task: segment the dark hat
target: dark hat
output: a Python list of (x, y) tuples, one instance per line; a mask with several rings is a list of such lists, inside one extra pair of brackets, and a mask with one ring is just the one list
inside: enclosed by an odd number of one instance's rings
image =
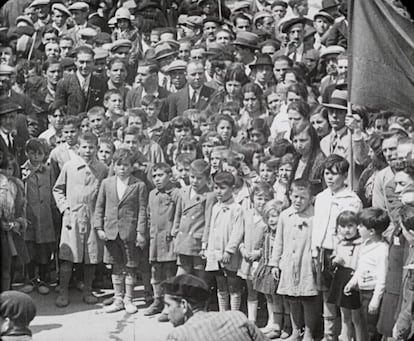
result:
[(206, 302), (210, 295), (210, 291), (208, 285), (201, 279), (195, 276), (187, 274), (182, 274), (184, 275), (179, 275), (167, 280), (162, 283), (162, 287), (165, 294), (181, 297), (190, 301), (201, 302)]
[(216, 24), (221, 25), (222, 23), (222, 22), (218, 17), (212, 16), (207, 16), (209, 17), (204, 18), (203, 23), (203, 25), (208, 22), (215, 22)]
[(137, 9), (138, 11), (142, 11), (149, 8), (156, 8), (162, 10), (162, 9), (158, 3), (154, 1), (149, 0), (143, 0), (139, 5)]
[(322, 103), (323, 106), (329, 108), (336, 109), (347, 110), (348, 98), (348, 91), (346, 90), (341, 90), (335, 89), (337, 90), (334, 90), (330, 98), (329, 103)]
[(321, 10), (323, 11), (327, 9), (331, 9), (332, 8), (340, 6), (337, 0), (322, 0), (322, 8)]
[(273, 67), (273, 64), (271, 59), (269, 55), (265, 54), (260, 54), (254, 63), (249, 65), (252, 69), (258, 66), (269, 66)]
[(281, 6), (285, 8), (289, 7), (288, 6), (287, 2), (283, 1), (276, 0), (278, 1), (274, 1), (271, 6), (271, 10), (272, 9), (277, 6)]
[(34, 318), (36, 314), (36, 307), (32, 298), (28, 295), (24, 293), (19, 292), (10, 290), (11, 291), (5, 291), (0, 294), (0, 315), (3, 319), (7, 317), (15, 323), (20, 325), (27, 326)]
[(19, 105), (9, 100), (4, 100), (6, 101), (1, 101), (0, 106), (0, 115), (5, 115), (14, 112), (20, 112), (22, 111), (22, 107)]
[(321, 17), (325, 19), (331, 24), (333, 24), (335, 19), (328, 13), (321, 10), (314, 15), (314, 19), (312, 20), (316, 20), (319, 17)]
[(305, 17), (294, 17), (284, 21), (280, 24), (280, 29), (282, 33), (288, 33), (289, 29), (294, 25), (299, 23), (305, 25), (313, 26), (313, 21)]
[(94, 41), (95, 42), (99, 44), (108, 44), (112, 43), (111, 35), (109, 33), (105, 32), (100, 32), (95, 36)]
[(193, 174), (194, 173), (202, 175), (209, 173), (210, 173), (210, 164), (206, 161), (202, 159), (197, 159), (192, 162), (190, 166), (190, 170)]
[(64, 69), (70, 67), (75, 67), (75, 62), (73, 58), (66, 57), (61, 59), (61, 64), (63, 68)]
[(236, 38), (232, 43), (234, 45), (246, 46), (252, 49), (257, 49), (258, 47), (258, 43), (257, 43), (259, 39), (258, 35), (254, 33), (242, 31), (241, 31), (237, 33)]

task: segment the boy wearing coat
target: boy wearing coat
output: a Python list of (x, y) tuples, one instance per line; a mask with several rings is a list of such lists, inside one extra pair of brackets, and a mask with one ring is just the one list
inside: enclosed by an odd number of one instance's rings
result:
[[(143, 315), (150, 316), (162, 312), (164, 307), (161, 289), (161, 282), (175, 276), (177, 269), (176, 262), (177, 258), (174, 252), (174, 241), (172, 235), (172, 231), (176, 217), (176, 211), (180, 190), (171, 182), (172, 170), (168, 164), (164, 163), (156, 163), (152, 169), (152, 177), (155, 188), (150, 192), (149, 196), (148, 215), (150, 240), (149, 259), (152, 266), (151, 275), (151, 279), (154, 295), (154, 302)], [(162, 322), (168, 320), (168, 315), (162, 313), (158, 320)]]
[(63, 215), (59, 254), (61, 262), (60, 275), (60, 292), (55, 304), (59, 307), (66, 307), (69, 303), (68, 287), (72, 272), (73, 263), (84, 263), (84, 278), (83, 301), (88, 304), (97, 304), (97, 299), (92, 293), (92, 282), (94, 278), (96, 265), (102, 261), (103, 243), (99, 239), (95, 229), (91, 229), (91, 221), (94, 212), (97, 194), (101, 183), (108, 173), (107, 167), (96, 159), (98, 140), (96, 136), (88, 131), (79, 136), (79, 157), (65, 163), (53, 189), (53, 194), (58, 208)]
[(125, 309), (127, 313), (133, 314), (137, 312), (137, 308), (132, 302), (135, 283), (135, 275), (139, 260), (139, 247), (145, 247), (146, 223), (146, 213), (148, 197), (146, 186), (143, 182), (132, 175), (134, 161), (132, 152), (121, 147), (114, 155), (114, 165), (115, 175), (103, 180), (97, 199), (94, 220), (94, 227), (98, 234), (99, 238), (105, 242), (104, 257), (104, 262), (112, 265), (112, 281), (114, 289), (114, 302), (106, 308), (106, 312), (111, 313)]

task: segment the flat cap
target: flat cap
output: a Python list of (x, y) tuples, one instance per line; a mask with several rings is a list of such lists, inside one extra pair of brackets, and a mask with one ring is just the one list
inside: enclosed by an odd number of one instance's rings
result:
[(322, 58), (328, 55), (338, 55), (345, 52), (345, 50), (342, 46), (336, 45), (332, 45), (323, 49), (321, 53), (320, 52), (320, 57)]
[(5, 100), (0, 102), (0, 115), (4, 115), (15, 112), (20, 112), (22, 109), (23, 108), (19, 105), (9, 100)]
[(23, 22), (30, 26), (34, 27), (34, 24), (30, 17), (25, 15), (21, 15), (17, 17), (15, 21), (15, 24), (18, 25), (18, 23)]
[(210, 164), (206, 161), (203, 159), (196, 159), (198, 160), (194, 160), (190, 165), (190, 172), (197, 174), (201, 174), (199, 175), (210, 173)]
[(50, 4), (50, 0), (34, 0), (29, 6), (29, 7), (33, 7), (49, 5)]
[(179, 275), (167, 280), (162, 283), (162, 287), (165, 294), (181, 297), (190, 301), (201, 302), (199, 303), (206, 302), (210, 295), (210, 291), (208, 285), (201, 279), (193, 275), (187, 274), (182, 274), (184, 275)]
[(203, 19), (203, 25), (208, 22), (213, 22), (219, 25), (223, 24), (222, 23), (222, 19), (221, 21), (218, 17), (214, 16), (207, 16), (207, 17)]
[(61, 3), (54, 3), (52, 6), (52, 10), (56, 10), (68, 16), (71, 16), (71, 14), (68, 8)]
[(256, 24), (257, 21), (263, 18), (270, 17), (272, 17), (272, 14), (267, 11), (259, 11), (254, 14), (253, 20), (253, 24)]
[(305, 17), (293, 17), (286, 20), (282, 20), (279, 24), (281, 26), (279, 26), (282, 33), (288, 33), (288, 32), (293, 25), (298, 24), (303, 24), (304, 26), (306, 25), (313, 26), (313, 21)]
[(79, 1), (74, 3), (68, 7), (69, 11), (79, 10), (84, 11), (88, 11), (89, 9), (89, 5), (85, 2), (81, 2)]
[(75, 60), (73, 58), (65, 57), (61, 59), (61, 64), (63, 68), (64, 69), (70, 67), (75, 67)]
[(9, 291), (5, 291), (0, 294), (0, 316), (3, 318), (8, 318), (15, 323), (19, 325), (28, 326), (29, 324), (34, 318), (36, 314), (36, 307), (32, 298), (28, 295), (24, 293), (16, 291), (11, 290)]
[(198, 16), (187, 16), (185, 19), (185, 20), (184, 24), (191, 27), (201, 27), (203, 23), (203, 21), (202, 17)]
[(81, 28), (78, 32), (80, 36), (90, 37), (91, 38), (96, 37), (97, 33), (98, 32), (94, 29), (90, 27), (84, 27), (86, 28)]
[(95, 36), (94, 41), (99, 44), (103, 44), (112, 43), (111, 35), (109, 33), (105, 32), (100, 32)]
[(271, 5), (271, 9), (272, 9), (277, 6), (281, 6), (285, 8), (289, 7), (288, 6), (287, 2), (286, 1), (276, 0), (278, 1), (274, 1)]
[(119, 39), (112, 43), (110, 50), (112, 52), (116, 51), (118, 48), (123, 47), (128, 47), (130, 50), (132, 47), (132, 42), (130, 40), (126, 39)]
[(166, 73), (168, 73), (174, 71), (178, 71), (180, 70), (185, 71), (187, 67), (187, 62), (178, 59), (171, 62), (166, 69)]
[(16, 72), (15, 68), (8, 65), (2, 64), (0, 64), (0, 75), (11, 75)]

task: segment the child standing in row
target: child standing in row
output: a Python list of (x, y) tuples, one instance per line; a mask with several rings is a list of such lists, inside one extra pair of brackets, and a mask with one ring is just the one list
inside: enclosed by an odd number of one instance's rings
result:
[(269, 265), (273, 266), (272, 272), (275, 279), (279, 281), (277, 293), (285, 296), (289, 300), (292, 326), (292, 340), (300, 339), (301, 331), (304, 327), (304, 334), (302, 340), (311, 341), (317, 337), (317, 331), (320, 301), (312, 262), (311, 241), (314, 211), (312, 205), (311, 184), (304, 180), (296, 180), (292, 183), (290, 195), (291, 206), (280, 214), (272, 256)]
[(111, 313), (125, 309), (127, 313), (132, 314), (137, 312), (137, 307), (132, 303), (135, 281), (136, 271), (140, 257), (138, 247), (142, 248), (145, 246), (146, 224), (147, 190), (144, 182), (132, 176), (134, 160), (132, 152), (126, 149), (120, 148), (114, 155), (114, 167), (115, 175), (103, 180), (99, 192), (96, 204), (94, 227), (100, 239), (105, 242), (104, 263), (112, 265), (112, 282), (114, 289), (114, 302), (106, 308), (106, 312)]
[(365, 324), (362, 319), (360, 297), (359, 292), (355, 290), (345, 295), (343, 291), (345, 286), (352, 277), (355, 271), (357, 263), (361, 241), (358, 231), (358, 217), (356, 213), (352, 211), (342, 211), (337, 218), (337, 225), (338, 241), (335, 246), (332, 263), (335, 268), (332, 283), (328, 293), (327, 302), (340, 307), (342, 326), (342, 340), (347, 341), (351, 341), (355, 329), (355, 337), (356, 341), (362, 341), (367, 339), (366, 328)]
[(358, 230), (362, 239), (362, 243), (359, 254), (356, 270), (353, 276), (344, 289), (345, 296), (351, 294), (353, 289), (358, 288), (360, 293), (363, 319), (367, 326), (370, 341), (379, 341), (382, 337), (377, 331), (376, 327), (379, 314), (379, 309), (385, 288), (385, 284), (388, 262), (388, 256), (389, 246), (383, 238), (382, 234), (390, 224), (390, 220), (386, 212), (378, 208), (365, 208), (359, 215), (359, 223)]
[(214, 185), (214, 191), (217, 201), (212, 207), (211, 214), (210, 225), (206, 227), (205, 236), (208, 232), (208, 237), (204, 237), (203, 240), (208, 240), (207, 244), (203, 246), (205, 250), (206, 264), (206, 271), (210, 271), (214, 274), (217, 284), (217, 293), (219, 308), (220, 311), (226, 311), (229, 307), (229, 302), (231, 310), (240, 310), (242, 288), (241, 283), (241, 279), (236, 275), (240, 265), (240, 259), (239, 246), (242, 240), (244, 231), (243, 211), (241, 206), (234, 201), (233, 194), (233, 188), (235, 180), (232, 174), (227, 172), (219, 172), (213, 177)]
[(266, 203), (263, 214), (265, 222), (267, 223), (267, 228), (264, 235), (261, 257), (257, 269), (254, 274), (253, 285), (253, 289), (260, 293), (264, 294), (266, 298), (268, 314), (268, 321), (265, 327), (261, 329), (263, 333), (267, 335), (270, 339), (279, 338), (287, 338), (290, 334), (290, 317), (287, 303), (283, 296), (276, 294), (278, 282), (274, 278), (272, 274), (272, 268), (269, 264), (272, 253), (280, 214), (286, 206), (280, 201), (272, 200)]
[[(50, 167), (45, 165), (46, 149), (46, 143), (37, 138), (32, 138), (26, 142), (26, 155), (28, 159), (22, 167), (22, 176), (25, 186), (25, 192), (27, 203), (26, 211), (28, 226), (25, 236), (26, 245), (30, 255), (31, 261), (28, 266), (29, 284), (24, 287), (24, 292), (29, 293), (36, 287), (40, 294), (49, 294), (49, 288), (46, 283), (48, 274), (50, 272), (49, 265), (50, 260), (55, 248), (55, 231), (52, 210), (54, 206), (54, 201), (52, 195), (52, 179)], [(35, 272), (38, 266), (38, 278)]]
[(83, 301), (88, 304), (97, 304), (97, 299), (92, 293), (92, 282), (95, 276), (96, 265), (102, 261), (103, 249), (103, 244), (99, 239), (95, 229), (91, 228), (91, 221), (95, 208), (96, 199), (101, 182), (107, 177), (108, 171), (107, 167), (96, 159), (98, 140), (96, 136), (88, 131), (79, 136), (79, 157), (65, 163), (53, 189), (53, 194), (58, 208), (63, 215), (59, 255), (61, 262), (59, 281), (60, 285), (60, 292), (55, 304), (59, 307), (66, 307), (69, 303), (69, 283), (72, 273), (73, 263), (84, 263), (84, 278)]
[(242, 278), (246, 280), (248, 295), (247, 299), (248, 317), (249, 320), (255, 322), (257, 317), (258, 297), (257, 292), (253, 287), (253, 283), (254, 273), (257, 267), (260, 257), (264, 234), (267, 228), (267, 226), (263, 218), (263, 211), (265, 203), (273, 199), (273, 192), (272, 187), (268, 184), (263, 182), (259, 182), (252, 188), (251, 197), (253, 208), (248, 210), (244, 213), (245, 226), (244, 239), (240, 246), (240, 252), (242, 256), (242, 260), (238, 274)]
[[(177, 258), (174, 252), (174, 240), (172, 236), (172, 231), (176, 217), (176, 211), (179, 195), (179, 190), (171, 181), (172, 175), (172, 171), (170, 166), (164, 163), (156, 163), (152, 169), (152, 177), (155, 188), (149, 193), (148, 216), (150, 240), (149, 259), (152, 265), (151, 276), (151, 282), (154, 294), (154, 301), (144, 314), (146, 316), (154, 315), (162, 312), (164, 307), (161, 289), (161, 282), (175, 276), (177, 269), (176, 262)], [(161, 322), (168, 321), (168, 315), (162, 313), (158, 319)]]

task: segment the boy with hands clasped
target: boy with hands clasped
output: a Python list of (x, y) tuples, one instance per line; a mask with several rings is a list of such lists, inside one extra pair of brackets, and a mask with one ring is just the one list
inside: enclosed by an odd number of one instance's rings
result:
[(103, 181), (97, 198), (94, 225), (100, 239), (105, 241), (104, 262), (112, 265), (112, 279), (114, 290), (114, 303), (106, 308), (106, 312), (110, 313), (125, 309), (127, 313), (133, 314), (137, 312), (137, 308), (132, 302), (135, 283), (135, 274), (139, 260), (139, 252), (138, 247), (143, 248), (146, 243), (146, 213), (148, 196), (145, 184), (140, 180), (131, 175), (133, 170), (133, 155), (131, 151), (121, 148), (114, 155), (114, 164), (115, 176), (109, 177)]

